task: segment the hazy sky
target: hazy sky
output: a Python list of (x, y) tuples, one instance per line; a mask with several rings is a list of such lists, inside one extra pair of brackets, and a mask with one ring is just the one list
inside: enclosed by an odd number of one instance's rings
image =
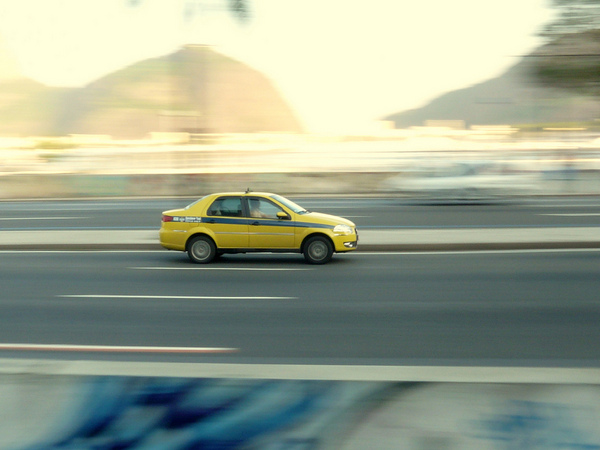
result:
[(25, 75), (50, 85), (74, 86), (86, 84), (110, 72), (143, 59), (170, 53), (187, 43), (205, 43), (258, 69), (271, 79), (307, 127), (312, 131), (357, 130), (385, 115), (420, 106), (445, 92), (467, 86), (497, 76), (518, 61), (516, 56), (525, 54), (541, 43), (535, 34), (552, 18), (547, 0), (362, 0), (250, 0), (251, 20), (245, 25), (238, 24), (227, 11), (223, 0), (138, 0), (141, 6), (131, 8), (129, 0), (0, 0), (0, 35), (9, 49), (14, 52)]

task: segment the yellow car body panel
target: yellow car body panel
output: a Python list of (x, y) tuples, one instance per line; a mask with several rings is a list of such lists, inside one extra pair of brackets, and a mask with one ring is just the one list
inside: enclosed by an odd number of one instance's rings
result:
[[(348, 252), (356, 249), (358, 238), (355, 224), (347, 219), (325, 214), (309, 212), (283, 197), (274, 194), (249, 192), (247, 193), (234, 192), (209, 195), (183, 209), (164, 211), (159, 237), (161, 245), (170, 250), (186, 251), (191, 238), (201, 235), (211, 237), (219, 253), (233, 252), (278, 251), (303, 252), (302, 247), (308, 237), (319, 235), (328, 237), (333, 247), (333, 252)], [(264, 210), (257, 212), (251, 208), (256, 204), (260, 204)]]

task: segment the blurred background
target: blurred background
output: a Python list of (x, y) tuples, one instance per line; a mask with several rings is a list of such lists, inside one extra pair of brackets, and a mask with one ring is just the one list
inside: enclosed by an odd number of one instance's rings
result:
[[(600, 162), (600, 0), (9, 0), (0, 0), (0, 253), (0, 321), (0, 448), (390, 448), (397, 449), (600, 448), (598, 289)], [(208, 276), (187, 264), (185, 256), (158, 250), (157, 232), (161, 212), (212, 192), (248, 189), (301, 197), (302, 205), (356, 220), (363, 251), (311, 273), (289, 255), (227, 256)], [(482, 202), (483, 207), (423, 206), (421, 201)], [(533, 197), (532, 201), (494, 207), (489, 201)], [(193, 350), (201, 344), (204, 349), (240, 353), (209, 357)], [(132, 362), (152, 363), (132, 372)]]
[(92, 0), (14, 1), (0, 0), (0, 198), (115, 195), (197, 195), (212, 190), (253, 188), (288, 193), (373, 193), (420, 198), (480, 199), (518, 195), (600, 193), (600, 107), (599, 96), (600, 2), (590, 0), (516, 1), (397, 2), (378, 0), (367, 5), (345, 1), (209, 0)]

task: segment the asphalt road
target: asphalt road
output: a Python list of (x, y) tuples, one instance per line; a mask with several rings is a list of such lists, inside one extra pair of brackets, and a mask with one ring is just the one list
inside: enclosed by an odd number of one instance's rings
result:
[[(142, 361), (394, 365), (600, 367), (600, 277), (600, 251), (590, 250), (429, 253), (357, 253), (337, 256), (328, 266), (305, 266), (300, 255), (228, 255), (210, 267), (190, 264), (184, 254), (165, 251), (149, 252), (0, 252), (0, 358), (46, 358)], [(60, 348), (55, 345), (102, 346), (91, 351), (89, 347)], [(24, 349), (21, 343), (35, 346)]]
[[(390, 198), (292, 198), (307, 209), (346, 217), (354, 221), (360, 229), (377, 228), (473, 228), (500, 227), (555, 227), (600, 226), (600, 197), (566, 197), (525, 199), (517, 201), (496, 203), (448, 204), (418, 203), (414, 201)], [(0, 202), (0, 230), (120, 229), (159, 229), (160, 217), (162, 211), (186, 206), (194, 200), (190, 198), (178, 199), (131, 199)]]

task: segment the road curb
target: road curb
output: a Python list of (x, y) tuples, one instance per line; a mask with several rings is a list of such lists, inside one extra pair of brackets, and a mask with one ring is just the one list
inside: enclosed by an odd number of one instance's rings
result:
[[(414, 252), (445, 251), (469, 251), (502, 250), (583, 249), (600, 249), (600, 240), (591, 242), (535, 242), (525, 243), (521, 242), (511, 243), (485, 243), (417, 244), (370, 244), (359, 246), (356, 252)], [(158, 244), (141, 243), (137, 244), (91, 244), (48, 244), (38, 245), (26, 244), (0, 245), (0, 251), (129, 251), (168, 251)]]

